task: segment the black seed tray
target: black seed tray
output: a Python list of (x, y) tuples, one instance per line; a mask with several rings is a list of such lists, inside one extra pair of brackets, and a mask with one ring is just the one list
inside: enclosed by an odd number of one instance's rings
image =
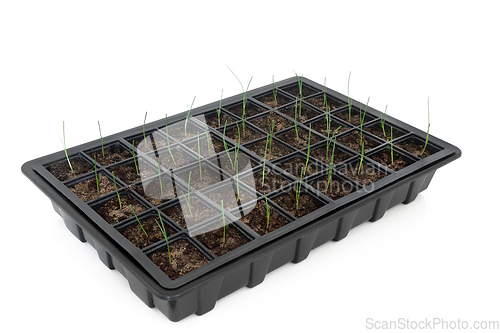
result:
[[(254, 133), (255, 138), (241, 145), (239, 152), (240, 165), (248, 162), (237, 177), (226, 172), (221, 165), (226, 157), (226, 151), (205, 153), (201, 156), (186, 146), (199, 138), (206, 144), (206, 132), (223, 143), (223, 126), (209, 127), (199, 118), (214, 112), (219, 107), (219, 101), (193, 109), (184, 133), (186, 112), (168, 118), (168, 137), (165, 128), (165, 118), (145, 125), (148, 146), (141, 145), (143, 125), (105, 138), (105, 147), (122, 149), (123, 157), (96, 165), (98, 174), (111, 179), (114, 170), (120, 195), (127, 195), (142, 208), (138, 218), (161, 215), (171, 233), (168, 239), (170, 246), (178, 241), (187, 241), (208, 263), (172, 280), (147, 256), (167, 247), (164, 239), (139, 249), (119, 232), (134, 223), (135, 216), (127, 216), (113, 225), (105, 221), (95, 210), (116, 197), (115, 191), (85, 202), (69, 189), (82, 181), (92, 180), (94, 173), (94, 158), (101, 145), (100, 139), (68, 149), (70, 159), (83, 161), (82, 173), (67, 179), (58, 180), (49, 170), (56, 161), (66, 163), (64, 151), (59, 152), (27, 162), (22, 167), (22, 172), (49, 197), (56, 212), (61, 215), (68, 229), (82, 242), (89, 242), (96, 250), (102, 262), (111, 269), (117, 269), (128, 281), (133, 292), (149, 307), (158, 307), (171, 321), (178, 321), (194, 313), (201, 315), (213, 309), (217, 300), (245, 286), (254, 287), (263, 281), (267, 273), (289, 262), (297, 263), (307, 258), (311, 250), (330, 240), (338, 241), (347, 236), (349, 230), (366, 221), (376, 221), (383, 217), (386, 210), (400, 203), (410, 204), (428, 186), (437, 169), (460, 157), (462, 151), (430, 134), (426, 157), (422, 158), (406, 151), (407, 143), (425, 143), (426, 133), (389, 116), (386, 117), (386, 129), (393, 127), (398, 130), (398, 136), (394, 143), (394, 151), (411, 163), (396, 172), (372, 159), (374, 155), (385, 152), (391, 144), (384, 138), (379, 138), (368, 130), (362, 133), (377, 144), (363, 158), (363, 168), (384, 177), (368, 184), (355, 179), (355, 173), (361, 157), (359, 153), (337, 141), (335, 148), (348, 153), (348, 158), (334, 165), (332, 172), (334, 178), (349, 186), (351, 193), (334, 200), (313, 186), (319, 178), (328, 175), (329, 165), (312, 157), (315, 172), (303, 178), (300, 196), (310, 199), (317, 209), (301, 217), (291, 209), (279, 205), (282, 199), (295, 190), (299, 180), (283, 166), (294, 157), (307, 157), (307, 148), (297, 149), (288, 142), (280, 140), (282, 134), (295, 127), (286, 128), (276, 133), (272, 143), (285, 147), (287, 154), (271, 161), (265, 160), (266, 172), (270, 170), (287, 181), (287, 185), (268, 191), (267, 198), (270, 206), (289, 223), (262, 236), (238, 219), (250, 212), (258, 202), (264, 200), (263, 194), (251, 186), (248, 177), (262, 173), (264, 158), (252, 151), (268, 134), (250, 123), (271, 110), (293, 123), (293, 119), (279, 111), (295, 104), (297, 83), (295, 77), (277, 83), (280, 102), (276, 109), (264, 97), (272, 95), (272, 84), (247, 92), (247, 99), (253, 110), (244, 125)], [(209, 249), (195, 234), (197, 230), (210, 227), (212, 221), (220, 221), (222, 214), (221, 206), (207, 197), (232, 186), (234, 189), (237, 183), (240, 189), (251, 201), (226, 210), (224, 215), (231, 228), (246, 240), (245, 244), (222, 255), (215, 255), (217, 249)], [(213, 182), (191, 188), (191, 196), (202, 203), (207, 213), (199, 224), (187, 230), (164, 213), (169, 207), (185, 204), (183, 193), (187, 192), (186, 171), (198, 172), (200, 163), (205, 171), (214, 177)], [(317, 104), (323, 97), (323, 86), (304, 77), (304, 104), (310, 111), (310, 117), (296, 126), (309, 132), (309, 125), (325, 119), (325, 108)], [(326, 88), (327, 100), (334, 104), (330, 112), (333, 121), (344, 126), (347, 130), (338, 134), (339, 138), (360, 130), (360, 126), (337, 118), (338, 113), (348, 110), (347, 96)], [(145, 197), (133, 189), (143, 185), (145, 196), (159, 179), (158, 171), (173, 191), (157, 202)], [(227, 130), (243, 125), (237, 110), (242, 94), (222, 100), (222, 113), (234, 120)], [(168, 162), (167, 141), (185, 162), (178, 169)], [(133, 151), (142, 175), (120, 180), (119, 170), (134, 168)], [(380, 121), (380, 112), (368, 106), (366, 129)], [(311, 149), (326, 144), (326, 136), (312, 130), (317, 141)], [(230, 154), (234, 154), (237, 139), (224, 138)], [(355, 101), (352, 110), (353, 114), (366, 106)]]

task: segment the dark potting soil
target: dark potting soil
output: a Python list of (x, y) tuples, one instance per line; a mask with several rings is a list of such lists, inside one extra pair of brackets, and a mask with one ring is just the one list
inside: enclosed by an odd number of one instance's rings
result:
[[(240, 143), (243, 144), (257, 139), (263, 137), (263, 135), (253, 130), (246, 125), (245, 124), (245, 129), (243, 132), (243, 125), (242, 123), (238, 123), (239, 129), (239, 136), (238, 133), (238, 129), (236, 126), (229, 129), (226, 128), (226, 130), (225, 135), (232, 140), (237, 143), (239, 142), (240, 139)], [(219, 128), (219, 130), (222, 134), (224, 132), (224, 128)]]
[(281, 194), (273, 200), (276, 203), (281, 207), (297, 218), (304, 216), (320, 208), (324, 204), (320, 204), (309, 195), (305, 191), (304, 184), (303, 182), (300, 194), (298, 207), (297, 209), (296, 193), (295, 189), (291, 189), (287, 192)]
[[(136, 221), (130, 225), (126, 227), (119, 230), (120, 233), (138, 248), (142, 249), (159, 241), (165, 239), (156, 221), (161, 225), (161, 222), (159, 216), (148, 216), (148, 217), (139, 218), (141, 225)], [(175, 233), (173, 229), (166, 224), (166, 221), (163, 221), (167, 237), (169, 237)], [(144, 230), (147, 234), (147, 237), (144, 232)]]
[(198, 223), (217, 215), (217, 211), (209, 207), (199, 199), (196, 197), (191, 196), (191, 204), (190, 202), (192, 216), (190, 213), (187, 203), (183, 202), (182, 204), (178, 203), (175, 205), (162, 210), (162, 212), (179, 225), (184, 228), (187, 228), (186, 217), (189, 222), (189, 226), (191, 227)]
[[(321, 114), (313, 110), (307, 106), (303, 103), (302, 105), (298, 104), (297, 105), (297, 121), (300, 122), (304, 122), (310, 119), (321, 115)], [(280, 112), (286, 115), (292, 119), (295, 119), (295, 105), (291, 105), (284, 108), (277, 110)]]
[(195, 238), (199, 241), (208, 249), (215, 255), (218, 257), (230, 252), (239, 247), (247, 243), (248, 243), (248, 239), (235, 228), (231, 225), (225, 225), (225, 231), (221, 220), (220, 227), (216, 229), (196, 236)]
[(396, 151), (393, 151), (393, 159), (394, 163), (392, 163), (390, 147), (380, 151), (370, 156), (370, 158), (394, 171), (401, 170), (415, 162), (409, 159), (403, 156)]
[(356, 189), (352, 184), (341, 179), (333, 175), (328, 183), (328, 176), (324, 176), (316, 180), (312, 183), (312, 187), (331, 198), (333, 200), (337, 200), (355, 191)]
[[(362, 152), (361, 135), (359, 131), (356, 130), (348, 135), (338, 138), (336, 142), (339, 142), (345, 146), (360, 153)], [(363, 135), (364, 149), (364, 153), (365, 153), (374, 148), (380, 145), (378, 142), (371, 139), (365, 135)]]
[[(347, 110), (341, 111), (337, 113), (333, 115), (351, 124), (356, 126), (360, 125), (360, 121), (361, 117), (360, 116), (359, 109), (356, 109), (352, 108), (351, 111), (351, 117), (349, 122), (349, 111)], [(366, 114), (363, 123), (366, 123), (376, 118), (367, 113)], [(363, 114), (364, 112), (364, 108), (362, 112)]]
[(270, 129), (274, 123), (273, 133), (280, 131), (289, 127), (293, 126), (293, 122), (290, 121), (272, 111), (264, 117), (259, 118), (251, 121), (252, 124), (270, 134)]
[(147, 184), (143, 183), (136, 184), (131, 187), (131, 189), (135, 190), (139, 195), (155, 206), (159, 205), (168, 201), (174, 199), (178, 196), (177, 189), (172, 182), (172, 178), (162, 175), (161, 185), (159, 179), (153, 180)]
[(262, 169), (260, 172), (245, 176), (246, 177), (241, 177), (240, 181), (246, 184), (250, 187), (254, 189), (263, 194), (267, 194), (276, 190), (288, 184), (288, 183), (285, 179), (278, 175), (277, 175), (268, 169), (266, 169), (264, 180), (264, 184), (262, 184)]
[[(130, 195), (125, 193), (120, 195), (121, 205), (121, 210), (118, 197), (114, 197), (109, 200), (102, 206), (95, 211), (106, 221), (110, 224), (113, 225), (117, 223), (130, 217), (134, 216), (134, 211), (136, 215), (146, 210), (146, 208)], [(133, 211), (131, 208), (132, 205)]]
[(328, 155), (327, 152), (327, 147), (326, 143), (315, 148), (311, 150), (310, 155), (328, 165), (331, 163), (332, 151), (334, 152), (333, 160), (334, 165), (340, 163), (345, 160), (351, 157), (352, 155), (343, 150), (339, 149), (337, 145), (334, 151), (333, 147), (335, 142), (331, 142), (328, 148)]
[(110, 165), (129, 158), (133, 155), (127, 150), (125, 150), (122, 146), (119, 145), (115, 146), (104, 146), (104, 158), (103, 155), (102, 148), (100, 147), (87, 152), (85, 153), (93, 159), (96, 159), (99, 164), (105, 166)]
[(397, 143), (394, 144), (417, 157), (423, 158), (427, 157), (436, 152), (431, 150), (430, 151), (429, 146), (427, 146), (425, 151), (421, 154), (423, 150), (425, 143), (426, 142), (422, 143), (412, 138), (408, 138), (410, 139), (405, 139), (404, 141)]
[(336, 100), (334, 100), (327, 96), (327, 104), (325, 107), (324, 100), (324, 96), (322, 95), (305, 99), (305, 101), (324, 111), (330, 111), (346, 105)]
[[(208, 186), (212, 185), (221, 181), (224, 179), (222, 174), (218, 171), (213, 170), (213, 169), (208, 167), (205, 163), (201, 162), (201, 177), (200, 174), (200, 168), (198, 167), (193, 169), (189, 171), (183, 171), (183, 173), (177, 174), (181, 179), (185, 181), (187, 185), (190, 181), (190, 186), (191, 186), (199, 190)], [(189, 175), (191, 172), (191, 178), (189, 181)]]
[[(391, 128), (387, 123), (384, 127), (385, 131), (385, 135), (384, 136), (384, 131), (382, 127), (380, 122), (378, 122), (374, 124), (369, 126), (363, 127), (363, 130), (368, 132), (382, 139), (390, 142), (391, 138)], [(406, 133), (395, 128), (392, 129), (392, 133), (393, 141)]]
[(116, 165), (110, 168), (109, 171), (114, 173), (115, 177), (119, 179), (129, 185), (139, 181), (143, 178), (148, 178), (157, 174), (158, 171), (144, 161), (140, 159), (137, 163), (137, 167), (139, 170), (139, 175), (137, 174), (137, 170), (133, 161), (125, 164)]
[(267, 154), (265, 154), (266, 150), (266, 140), (262, 140), (254, 144), (247, 146), (246, 148), (258, 155), (271, 161), (275, 159), (286, 155), (292, 152), (284, 146), (274, 140), (273, 141), (270, 150), (269, 148), (269, 144), (267, 144)]
[(170, 170), (174, 170), (197, 160), (197, 158), (189, 154), (185, 151), (178, 147), (174, 147), (169, 150), (168, 149), (162, 150), (158, 155), (154, 155), (150, 156), (157, 162), (159, 157), (161, 166)]
[(312, 129), (316, 131), (329, 138), (331, 134), (335, 134), (335, 136), (344, 132), (350, 128), (343, 126), (337, 122), (333, 121), (335, 120), (330, 120), (330, 129), (327, 128), (327, 122), (326, 117), (325, 117), (311, 124)]
[(93, 166), (82, 158), (80, 157), (74, 157), (70, 158), (71, 166), (74, 170), (72, 172), (67, 160), (56, 162), (46, 166), (46, 169), (52, 174), (60, 181), (65, 181), (87, 173), (93, 170)]
[[(285, 132), (278, 135), (278, 138), (292, 146), (300, 150), (308, 147), (309, 141), (309, 130), (306, 130), (298, 126), (296, 133), (295, 128), (290, 129)], [(311, 132), (310, 141), (310, 145), (313, 145), (321, 141), (323, 139), (321, 137)], [(296, 136), (298, 131), (298, 137)]]
[(187, 273), (208, 263), (210, 261), (192, 245), (188, 241), (181, 239), (169, 244), (170, 256), (172, 262), (170, 264), (167, 246), (163, 246), (162, 248), (152, 253), (148, 254), (148, 256), (152, 262), (156, 265), (172, 280), (174, 280)]
[(291, 102), (293, 100), (290, 98), (286, 97), (279, 93), (277, 94), (276, 99), (276, 103), (273, 92), (271, 92), (257, 98), (256, 99), (261, 102), (273, 108), (276, 108)]
[[(298, 84), (295, 84), (288, 87), (281, 89), (284, 91), (298, 98), (300, 97), (299, 94), (299, 88)], [(315, 93), (319, 91), (317, 91), (312, 89), (307, 86), (303, 85), (302, 88), (302, 97), (306, 97)]]
[[(196, 136), (200, 132), (204, 131), (193, 124), (192, 120), (188, 120), (186, 125), (186, 121), (180, 121), (174, 124), (168, 126), (168, 135), (178, 141), (181, 141)], [(165, 127), (159, 129), (165, 133)]]
[(263, 236), (266, 234), (278, 229), (283, 226), (289, 223), (284, 217), (280, 214), (268, 203), (269, 207), (269, 224), (267, 217), (267, 208), (265, 200), (259, 200), (253, 210), (240, 219), (243, 223), (247, 224), (250, 228), (256, 232), (261, 236)]
[(277, 165), (282, 169), (300, 179), (303, 171), (303, 178), (311, 175), (321, 171), (320, 167), (310, 160), (309, 161), (306, 169), (302, 170), (306, 164), (306, 159), (299, 157), (293, 157), (295, 158), (285, 161), (281, 162)]
[(363, 162), (359, 170), (359, 160), (356, 162), (348, 165), (339, 169), (339, 172), (347, 176), (363, 186), (369, 185), (385, 177), (386, 175), (373, 167), (368, 165)]
[(94, 199), (105, 194), (115, 191), (114, 182), (107, 177), (100, 173), (96, 176), (98, 177), (99, 191), (97, 191), (97, 183), (95, 177), (81, 181), (70, 187), (70, 190), (74, 193), (81, 199), (86, 202)]
[(237, 121), (226, 114), (222, 112), (220, 114), (220, 118), (217, 112), (212, 112), (210, 113), (194, 117), (205, 123), (209, 126), (213, 128), (215, 128), (223, 126), (227, 123), (228, 125)]
[[(266, 110), (255, 105), (247, 101), (245, 107), (245, 119), (256, 115), (266, 111)], [(235, 105), (227, 107), (222, 107), (226, 110), (240, 117), (243, 117), (243, 105), (244, 104), (240, 103)]]
[(198, 141), (196, 140), (186, 144), (187, 147), (197, 154), (200, 152), (201, 156), (205, 157), (205, 158), (216, 154), (225, 150), (223, 142), (211, 133), (209, 133), (210, 143), (207, 143), (206, 133), (203, 137), (200, 137), (199, 144), (199, 151), (198, 148)]
[(143, 136), (133, 139), (135, 140), (131, 140), (129, 139), (128, 141), (141, 151), (146, 152), (156, 150), (162, 147), (167, 146), (167, 140), (159, 134), (155, 133), (153, 134), (146, 135), (146, 139), (145, 141)]

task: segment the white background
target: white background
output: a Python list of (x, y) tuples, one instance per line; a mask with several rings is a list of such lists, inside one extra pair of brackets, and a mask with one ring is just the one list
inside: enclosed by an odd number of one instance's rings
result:
[[(278, 4), (268, 1), (233, 2), (97, 1), (1, 1), (0, 10), (0, 108), (2, 116), (3, 160), (2, 166), (1, 317), (1, 331), (87, 332), (92, 331), (150, 332), (154, 329), (183, 331), (232, 331), (253, 332), (273, 327), (284, 331), (358, 332), (365, 330), (367, 317), (382, 320), (441, 318), (448, 320), (500, 320), (499, 219), (495, 209), (498, 204), (498, 150), (500, 54), (498, 46), (498, 1), (420, 1), (412, 5), (401, 1), (340, 2), (289, 1)], [(263, 283), (254, 289), (244, 288), (218, 302), (214, 310), (201, 317), (194, 315), (181, 322), (172, 324), (156, 309), (149, 309), (130, 291), (127, 281), (116, 271), (110, 271), (101, 263), (91, 245), (78, 242), (66, 229), (47, 198), (20, 173), (23, 162), (61, 150), (62, 120), (66, 122), (66, 137), (68, 148), (98, 138), (97, 119), (105, 136), (140, 125), (147, 110), (149, 122), (184, 111), (195, 95), (197, 107), (217, 100), (223, 87), (225, 97), (239, 93), (241, 88), (226, 67), (227, 63), (245, 83), (253, 76), (252, 89), (293, 75), (294, 71), (320, 83), (327, 77), (327, 86), (346, 94), (348, 74), (351, 70), (351, 95), (381, 110), (388, 104), (388, 113), (425, 131), (427, 124), (427, 96), (431, 96), (431, 133), (461, 148), (464, 156), (437, 172), (429, 188), (411, 204), (395, 207), (376, 223), (365, 223), (351, 232), (342, 242), (331, 242), (313, 251), (301, 264), (289, 264), (268, 275)]]

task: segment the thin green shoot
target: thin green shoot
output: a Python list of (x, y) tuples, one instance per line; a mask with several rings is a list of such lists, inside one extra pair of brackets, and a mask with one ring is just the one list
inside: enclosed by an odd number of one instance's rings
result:
[(334, 155), (336, 142), (336, 138), (335, 137), (333, 145), (331, 158), (329, 170), (327, 184), (325, 189), (325, 193), (326, 193), (329, 187), (329, 184), (331, 180), (332, 176), (334, 161)]
[(323, 97), (324, 99), (324, 107), (327, 108), (327, 104), (326, 89), (326, 78), (325, 76), (324, 81)]
[(237, 199), (235, 200), (239, 201), (240, 199), (239, 182), (239, 174), (238, 165), (238, 161), (236, 161), (236, 185), (237, 195)]
[(160, 158), (158, 158), (158, 173), (160, 188), (160, 192), (162, 198), (163, 196), (163, 189), (161, 175)]
[(234, 168), (232, 160), (229, 153), (229, 149), (225, 140), (226, 136), (225, 135), (227, 124), (227, 119), (224, 126), (223, 135), (223, 143), (226, 153), (231, 164), (232, 169), (234, 170)]
[(187, 114), (186, 115), (185, 124), (184, 128), (185, 126), (185, 135), (187, 135), (187, 124), (190, 114), (191, 111), (194, 104), (194, 102), (196, 97), (196, 95), (193, 99), (191, 106)]
[(364, 142), (362, 142), (362, 146), (361, 157), (358, 170), (358, 176), (360, 173), (362, 164), (364, 156)]
[(270, 140), (269, 149), (271, 152), (272, 148), (272, 144), (274, 129), (275, 125), (274, 120), (272, 120), (272, 124), (269, 124), (270, 134)]
[(391, 165), (394, 164), (393, 149), (393, 129), (391, 125)]
[(360, 109), (360, 142), (362, 142), (363, 138), (363, 126), (367, 110), (370, 97), (368, 97), (368, 100), (366, 105), (365, 110), (362, 117), (361, 116), (361, 106)]
[(332, 134), (332, 136), (329, 140), (327, 137), (326, 158), (328, 159), (329, 146), (331, 145), (332, 139), (340, 129), (343, 126), (339, 126)]
[(298, 210), (299, 206), (300, 194), (302, 183), (302, 181), (304, 173), (304, 169), (302, 166), (301, 171), (301, 175), (299, 181), (296, 186), (296, 210)]
[(274, 74), (272, 78), (273, 91), (273, 95), (275, 103), (275, 107), (277, 107), (278, 103), (277, 102), (277, 98), (278, 92), (276, 86), (275, 88), (274, 78)]
[(298, 141), (299, 139), (299, 137), (297, 123), (297, 99), (296, 97), (295, 108), (295, 114), (294, 125), (297, 138)]
[(428, 99), (428, 126), (426, 138), (425, 144), (423, 149), (420, 155), (422, 156), (425, 151), (426, 147), (428, 143), (429, 137), (429, 132), (431, 123), (430, 122), (430, 115), (429, 100), (429, 96)]
[(232, 165), (233, 170), (235, 170), (239, 151), (241, 146), (241, 140), (240, 131), (238, 123), (236, 123), (238, 135), (238, 140), (237, 147), (235, 149), (234, 160), (235, 158), (235, 163), (236, 164)]
[(223, 200), (221, 200), (222, 213), (223, 221), (223, 243), (225, 243), (225, 235), (226, 227), (225, 218), (224, 209)]
[(68, 162), (71, 172), (74, 173), (74, 171), (71, 164), (70, 159), (69, 159), (66, 147), (65, 138), (65, 129), (64, 120), (63, 122), (63, 140), (60, 142), (62, 143), (66, 158)]
[(348, 85), (348, 109), (349, 113), (348, 120), (350, 123), (351, 119), (351, 113), (352, 103), (350, 97), (350, 83), (351, 71), (349, 72)]
[(381, 126), (383, 131), (384, 137), (386, 137), (385, 126), (385, 121), (387, 109), (387, 104), (385, 110), (385, 111), (383, 115), (381, 115)]
[(222, 126), (221, 125), (220, 119), (221, 111), (221, 106), (223, 93), (223, 89), (222, 89), (220, 101), (218, 111), (217, 109), (218, 119), (218, 127)]
[(191, 172), (193, 171), (190, 171), (188, 180), (188, 184), (187, 195), (179, 188), (179, 189), (182, 193), (188, 206), (188, 208), (191, 218), (193, 214), (192, 214), (190, 202), (190, 188)]
[(240, 84), (241, 87), (243, 92), (243, 101), (242, 108), (243, 106), (242, 113), (242, 129), (244, 139), (245, 137), (245, 113), (247, 100), (246, 97), (248, 90), (252, 80), (253, 76), (251, 77), (247, 86), (247, 89), (245, 90), (242, 83), (241, 82), (234, 72), (226, 65), (228, 68), (236, 78)]
[(169, 142), (168, 129), (168, 121), (167, 119), (168, 117), (166, 113), (165, 121), (166, 125), (165, 128), (167, 140), (167, 146), (168, 150), (173, 162), (174, 162), (174, 165), (177, 165), (173, 156)]
[[(132, 154), (134, 162), (137, 175), (139, 175), (139, 172), (137, 163), (135, 155), (134, 148), (132, 150)], [(132, 146), (136, 147), (134, 145), (135, 141), (136, 140), (133, 140), (132, 145)]]
[(145, 144), (147, 147), (147, 143), (145, 131), (145, 126), (147, 115), (147, 111), (146, 111), (143, 123), (143, 136)]
[(265, 176), (265, 167), (267, 154), (267, 150), (269, 141), (269, 134), (267, 137), (265, 150), (264, 157), (263, 167), (262, 176), (262, 187), (264, 186)]
[(205, 128), (207, 143), (208, 155), (212, 154), (211, 153), (210, 148), (210, 141), (211, 143), (209, 135), (208, 127), (205, 123)]
[(161, 224), (161, 226), (155, 218), (155, 221), (163, 235), (167, 245), (167, 248), (169, 259), (170, 264), (172, 264), (170, 252), (169, 247), (168, 238), (166, 232), (166, 228), (162, 220), (160, 212), (158, 212)]
[(96, 182), (97, 192), (99, 195), (99, 183), (97, 171), (97, 165), (96, 158), (94, 155), (94, 162), (95, 176)]
[(120, 197), (118, 190), (114, 173), (114, 171), (112, 171), (114, 185), (118, 200), (120, 209), (122, 209), (122, 205)]
[(100, 124), (98, 120), (99, 133), (100, 133), (101, 142), (101, 146), (103, 158), (105, 158), (104, 149), (103, 140), (101, 132)]
[(270, 206), (269, 206), (266, 194), (264, 194), (264, 195), (266, 206), (267, 223), (266, 228), (267, 229), (269, 228), (270, 216)]
[(136, 219), (142, 230), (146, 236), (147, 237), (149, 237), (147, 233), (143, 227), (143, 226), (140, 221), (134, 210), (132, 205), (130, 205), (130, 207)]
[(303, 76), (303, 74), (300, 80), (296, 72), (295, 74), (298, 82), (299, 92), (299, 119), (301, 116), (301, 104), (303, 96), (302, 90)]
[(201, 157), (200, 140), (200, 136), (199, 131), (197, 136), (198, 150), (198, 155), (199, 165), (200, 181), (202, 180), (202, 174), (201, 161)]
[(306, 161), (305, 165), (305, 169), (307, 172), (307, 168), (310, 157), (310, 148), (311, 140), (310, 142), (311, 138), (311, 124), (310, 124), (308, 139), (308, 145)]

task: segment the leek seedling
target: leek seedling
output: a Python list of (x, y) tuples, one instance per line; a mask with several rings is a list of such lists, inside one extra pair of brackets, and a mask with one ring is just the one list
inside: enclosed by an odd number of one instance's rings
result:
[(269, 227), (270, 215), (270, 208), (268, 202), (267, 197), (264, 193), (264, 195), (266, 206), (267, 223), (266, 229), (270, 228)]
[(310, 147), (311, 131), (311, 123), (310, 126), (308, 139), (308, 143), (307, 156), (305, 165), (305, 169), (307, 172), (307, 168), (310, 157)]
[(143, 135), (145, 144), (147, 147), (147, 142), (145, 132), (145, 124), (147, 116), (147, 111), (146, 111), (143, 123)]
[(186, 113), (185, 127), (184, 125), (185, 129), (185, 135), (187, 135), (187, 124), (189, 117), (191, 111), (194, 104), (194, 103), (196, 96), (193, 99), (192, 104), (187, 114)]
[(225, 228), (226, 223), (225, 222), (225, 218), (224, 209), (223, 200), (221, 200), (222, 213), (223, 221), (223, 243), (225, 243), (225, 232), (226, 226)]
[(119, 204), (120, 209), (122, 209), (122, 206), (120, 196), (118, 190), (118, 189), (115, 178), (114, 171), (112, 172), (114, 184), (115, 185), (115, 189), (117, 196)]
[(295, 119), (294, 125), (296, 133), (297, 139), (298, 141), (299, 139), (298, 131), (297, 122), (297, 99), (296, 97), (295, 108), (295, 117), (294, 121)]
[(98, 120), (99, 134), (100, 132), (101, 144), (103, 158), (105, 158), (104, 149), (103, 140), (101, 132), (100, 124)]
[(65, 129), (64, 120), (63, 122), (63, 140), (61, 142), (63, 146), (64, 152), (65, 152), (66, 158), (68, 162), (71, 172), (74, 173), (74, 171), (72, 167), (71, 163), (69, 159), (66, 147), (65, 138)]
[(201, 157), (200, 142), (199, 137), (200, 139), (199, 131), (198, 133), (197, 137), (198, 149), (199, 165), (200, 179), (201, 182), (202, 178), (202, 174), (201, 161)]
[(186, 195), (179, 187), (179, 189), (182, 193), (185, 199), (188, 206), (188, 208), (191, 218), (192, 216), (192, 214), (190, 202), (190, 186), (191, 172), (193, 171), (190, 171), (189, 175), (188, 182), (187, 197)]
[(238, 135), (238, 144), (235, 150), (234, 159), (235, 159), (235, 163), (236, 164), (232, 165), (233, 171), (235, 170), (236, 166), (237, 159), (238, 155), (241, 145), (241, 139), (239, 127), (238, 123), (236, 123)]
[(168, 122), (167, 117), (168, 119), (167, 113), (166, 115), (165, 121), (166, 125), (165, 128), (167, 140), (167, 146), (168, 150), (173, 162), (174, 162), (174, 165), (177, 165), (174, 158), (172, 153), (171, 150), (169, 142), (168, 129)]
[(269, 134), (267, 137), (265, 151), (264, 155), (264, 159), (262, 175), (262, 187), (264, 186), (265, 174), (265, 166), (267, 154), (267, 149), (269, 141)]
[(147, 237), (149, 237), (147, 233), (143, 227), (139, 219), (134, 210), (132, 205), (130, 205), (130, 207), (134, 215), (142, 230), (146, 236)]
[(97, 190), (98, 195), (99, 193), (99, 182), (97, 172), (97, 165), (96, 158), (94, 155), (94, 160), (95, 174), (96, 184)]
[(227, 120), (226, 120), (223, 132), (223, 143), (226, 153), (231, 164), (232, 169), (234, 169), (233, 163), (229, 153), (229, 150), (227, 144), (225, 140), (226, 136), (225, 135), (227, 124)]
[(210, 141), (208, 127), (205, 123), (205, 127), (206, 135), (207, 143), (208, 155), (210, 155), (211, 154), (210, 149)]
[(304, 169), (303, 166), (301, 170), (301, 174), (298, 184), (297, 182), (296, 193), (296, 210), (298, 210), (299, 206), (300, 194), (302, 183), (302, 181), (304, 173)]
[(387, 104), (385, 110), (384, 115), (381, 115), (381, 126), (383, 131), (384, 137), (386, 136), (385, 127), (385, 120), (387, 109)]
[(423, 149), (420, 155), (422, 156), (425, 151), (426, 147), (428, 143), (429, 135), (430, 125), (430, 115), (429, 100), (429, 96), (428, 99), (428, 126), (426, 138), (425, 144)]
[(163, 190), (161, 176), (160, 159), (159, 157), (158, 159), (158, 173), (160, 188), (160, 192), (162, 198), (163, 196)]
[[(134, 149), (132, 149), (132, 154), (136, 170), (137, 175), (139, 175), (139, 172), (137, 163), (135, 155)], [(135, 141), (136, 140), (134, 140), (133, 139), (132, 146), (136, 147), (134, 145)]]
[(250, 79), (246, 91), (244, 88), (241, 82), (234, 72), (227, 66), (228, 68), (237, 79), (240, 84), (241, 87), (243, 92), (243, 101), (242, 108), (243, 106), (242, 113), (242, 124), (243, 138), (245, 138), (245, 113), (247, 98), (246, 100), (246, 95), (248, 91), (250, 84), (252, 80), (253, 76)]
[(329, 140), (327, 138), (327, 144), (326, 155), (326, 159), (328, 159), (329, 145), (330, 147), (331, 141), (331, 140), (339, 130), (341, 127), (340, 125), (333, 133), (331, 138)]
[(348, 113), (349, 111), (348, 119), (349, 123), (351, 120), (351, 113), (352, 103), (350, 97), (350, 83), (351, 71), (349, 72), (348, 85)]
[(241, 200), (240, 199), (239, 182), (239, 176), (238, 165), (238, 161), (236, 161), (236, 181), (237, 197), (237, 201)]
[(160, 225), (156, 219), (154, 219), (163, 235), (167, 245), (167, 248), (169, 259), (170, 264), (172, 264), (171, 257), (169, 249), (169, 245), (167, 236), (166, 232), (166, 228), (162, 220), (160, 212), (158, 212), (159, 218), (160, 218), (161, 226)]
[(360, 173), (362, 164), (364, 155), (364, 142), (362, 142), (362, 146), (361, 157), (358, 170), (358, 176)]
[(391, 125), (391, 166), (394, 162), (393, 151), (393, 129)]
[(275, 107), (277, 107), (277, 96), (278, 92), (276, 86), (275, 88), (274, 78), (274, 74), (272, 78), (273, 91), (273, 95), (275, 103)]
[(360, 141), (362, 141), (363, 129), (364, 120), (366, 115), (367, 110), (370, 97), (368, 97), (368, 100), (366, 105), (365, 110), (362, 117), (361, 116), (361, 106), (360, 109)]
[(274, 120), (272, 120), (272, 124), (269, 124), (270, 132), (270, 139), (269, 150), (272, 151), (272, 144), (274, 129), (275, 123), (274, 125)]
[(299, 117), (301, 117), (301, 107), (302, 97), (303, 97), (302, 90), (303, 76), (303, 74), (301, 79), (300, 80), (297, 74), (295, 72), (298, 83), (299, 91), (299, 100), (300, 98), (299, 105)]
[(329, 170), (327, 184), (325, 189), (325, 193), (327, 192), (332, 176), (334, 161), (334, 156), (336, 141), (336, 137), (334, 140), (334, 144), (333, 144), (331, 160)]
[(222, 89), (220, 101), (218, 111), (217, 109), (218, 119), (218, 125), (219, 125), (218, 127), (222, 126), (221, 125), (220, 120), (221, 110), (221, 106), (223, 93), (223, 89)]

